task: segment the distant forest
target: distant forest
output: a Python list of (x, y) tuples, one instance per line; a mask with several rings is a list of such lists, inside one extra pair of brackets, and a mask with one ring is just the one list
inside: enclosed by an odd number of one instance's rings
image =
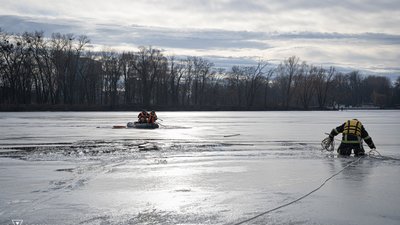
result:
[(318, 109), (330, 109), (345, 106), (359, 107), (367, 105), (382, 108), (398, 108), (400, 104), (400, 77), (394, 82), (383, 76), (364, 75), (357, 71), (345, 73), (338, 71), (334, 67), (326, 68), (309, 64), (295, 56), (285, 59), (277, 66), (261, 60), (251, 66), (233, 66), (229, 69), (216, 68), (212, 62), (202, 57), (182, 57), (166, 56), (163, 50), (150, 47), (141, 47), (135, 52), (123, 52), (109, 51), (93, 52), (86, 49), (90, 41), (86, 36), (75, 36), (71, 34), (54, 33), (50, 38), (45, 38), (43, 32), (13, 34), (0, 30), (0, 110), (60, 109), (99, 110), (137, 110), (143, 108), (161, 110), (276, 110), (297, 109), (301, 110)]

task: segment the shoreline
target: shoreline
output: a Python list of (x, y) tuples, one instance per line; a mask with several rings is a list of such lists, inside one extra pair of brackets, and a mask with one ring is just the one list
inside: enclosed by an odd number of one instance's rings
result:
[[(92, 112), (101, 111), (140, 111), (144, 109), (148, 110), (165, 111), (340, 111), (340, 109), (324, 108), (315, 107), (311, 107), (307, 109), (292, 107), (287, 108), (283, 107), (267, 107), (225, 106), (170, 106), (156, 105), (152, 106), (132, 105), (44, 105), (33, 104), (29, 105), (0, 105), (0, 112), (39, 112), (52, 111), (57, 112), (80, 111), (94, 111)], [(342, 111), (345, 110), (399, 110), (399, 107), (387, 107), (383, 108), (377, 107), (368, 107), (351, 107), (343, 108)]]

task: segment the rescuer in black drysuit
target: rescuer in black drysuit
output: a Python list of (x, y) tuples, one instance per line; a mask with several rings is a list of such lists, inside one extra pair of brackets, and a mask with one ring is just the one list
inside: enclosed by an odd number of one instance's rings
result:
[(333, 129), (329, 135), (330, 141), (332, 142), (335, 136), (341, 133), (343, 134), (341, 143), (337, 151), (340, 155), (344, 155), (349, 156), (353, 149), (355, 156), (362, 156), (366, 154), (363, 147), (363, 139), (367, 143), (370, 149), (376, 149), (375, 145), (372, 139), (364, 127), (361, 122), (356, 119), (352, 119), (347, 121), (340, 126)]

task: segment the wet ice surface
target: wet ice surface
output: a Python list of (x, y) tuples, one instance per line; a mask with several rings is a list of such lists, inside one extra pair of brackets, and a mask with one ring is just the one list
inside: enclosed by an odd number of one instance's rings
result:
[[(383, 155), (400, 158), (400, 126), (399, 111), (346, 111), (341, 112), (158, 112), (162, 127), (156, 130), (110, 129), (114, 125), (124, 125), (135, 117), (134, 113), (118, 112), (90, 112), (0, 113), (0, 224), (11, 224), (11, 219), (23, 219), (26, 224), (233, 224), (296, 199), (317, 187), (327, 178), (343, 168), (357, 158), (339, 158), (332, 154), (320, 151), (320, 142), (330, 130), (349, 118), (360, 118)], [(247, 224), (399, 224), (400, 220), (400, 178), (400, 162), (395, 160), (382, 160), (365, 157), (331, 180), (320, 190), (301, 201), (258, 218)]]

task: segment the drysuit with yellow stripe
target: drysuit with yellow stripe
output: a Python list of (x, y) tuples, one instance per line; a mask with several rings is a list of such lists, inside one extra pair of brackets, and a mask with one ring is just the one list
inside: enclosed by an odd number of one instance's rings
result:
[(352, 150), (354, 150), (354, 154), (357, 156), (366, 154), (363, 148), (363, 144), (362, 139), (366, 142), (371, 149), (375, 149), (376, 148), (372, 139), (367, 132), (361, 122), (356, 119), (352, 119), (347, 121), (341, 125), (332, 130), (329, 136), (332, 141), (333, 141), (334, 136), (338, 135), (339, 133), (343, 134), (341, 143), (337, 151), (341, 155), (350, 155)]

